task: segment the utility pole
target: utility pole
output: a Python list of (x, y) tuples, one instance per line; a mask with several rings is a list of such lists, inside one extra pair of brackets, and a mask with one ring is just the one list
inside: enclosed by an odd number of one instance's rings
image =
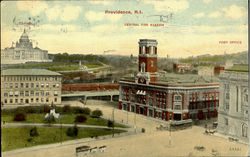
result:
[(112, 137), (114, 137), (114, 111), (115, 107), (113, 106), (112, 116), (113, 120), (113, 133)]
[(136, 133), (136, 111), (134, 114), (134, 127)]
[(128, 123), (128, 113), (129, 111), (127, 109), (127, 125)]
[(171, 147), (171, 122), (170, 120), (170, 125), (168, 126), (170, 126), (169, 139), (169, 147)]

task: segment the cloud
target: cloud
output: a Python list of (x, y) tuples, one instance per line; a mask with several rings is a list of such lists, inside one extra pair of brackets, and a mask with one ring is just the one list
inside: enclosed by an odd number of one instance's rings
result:
[(193, 15), (193, 17), (198, 18), (200, 18), (204, 16), (204, 13), (202, 12), (200, 13), (196, 13), (198, 14)]
[(91, 28), (91, 31), (94, 32), (116, 32), (125, 31), (126, 29), (125, 27), (117, 26), (118, 25), (106, 24), (101, 24), (103, 25), (98, 25)]
[(17, 3), (16, 1), (17, 8), (21, 11), (29, 11), (29, 13), (33, 16), (39, 15), (40, 13), (41, 12), (47, 8), (48, 8), (48, 6), (46, 2), (36, 1), (18, 1)]
[(99, 12), (89, 11), (85, 14), (85, 16), (87, 19), (87, 20), (92, 22), (96, 21), (100, 21), (104, 20), (104, 18), (105, 14), (103, 12)]
[(81, 7), (77, 6), (66, 6), (63, 10), (61, 17), (61, 20), (68, 22), (74, 20), (78, 18), (79, 14), (81, 11), (82, 10)]
[(223, 8), (219, 11), (215, 11), (217, 12), (210, 13), (208, 17), (212, 18), (225, 17), (233, 19), (238, 19), (242, 17), (247, 15), (247, 12), (245, 8), (244, 7), (240, 7), (235, 5), (230, 5), (232, 6), (225, 8)]
[(60, 6), (57, 5), (52, 8), (46, 10), (45, 13), (49, 21), (51, 21), (56, 20), (59, 16), (61, 14), (62, 10), (60, 7)]
[(80, 26), (76, 25), (69, 24), (63, 25), (57, 25), (49, 24), (45, 24), (40, 26), (39, 25), (39, 29), (47, 31), (56, 31), (67, 30), (67, 32), (78, 31), (80, 28)]
[(60, 17), (61, 20), (67, 22), (77, 19), (79, 15), (82, 10), (82, 8), (78, 6), (72, 6), (70, 5), (63, 8), (58, 5), (55, 6), (46, 10), (45, 13), (49, 21), (57, 20)]
[(207, 4), (211, 2), (213, 0), (203, 0), (203, 2)]
[(217, 18), (222, 16), (222, 13), (218, 11), (211, 13), (208, 15), (208, 17), (213, 18)]
[(247, 15), (247, 12), (245, 8), (244, 7), (240, 7), (235, 5), (231, 5), (231, 6), (227, 8), (223, 8), (222, 11), (226, 17), (232, 18), (233, 19), (237, 19), (242, 17), (243, 16)]
[(104, 12), (100, 12), (88, 11), (85, 15), (86, 19), (91, 22), (106, 20), (108, 20), (112, 22), (116, 22), (120, 20), (122, 16), (122, 14), (105, 14)]
[(103, 0), (97, 1), (89, 0), (88, 2), (95, 5), (105, 5), (105, 6), (113, 4), (111, 2), (111, 1), (104, 0), (102, 1)]
[(151, 0), (147, 1), (143, 1), (148, 4), (152, 4), (156, 10), (157, 11), (161, 12), (162, 11), (176, 12), (180, 12), (188, 8), (189, 7), (189, 3), (185, 0), (164, 0), (160, 1)]

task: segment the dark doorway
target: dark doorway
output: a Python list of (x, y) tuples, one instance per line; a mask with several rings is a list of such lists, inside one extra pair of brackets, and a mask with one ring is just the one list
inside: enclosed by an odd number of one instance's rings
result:
[(25, 103), (29, 103), (29, 99), (27, 99), (26, 98)]
[(143, 114), (143, 107), (140, 107), (139, 113), (142, 114)]
[(149, 116), (152, 117), (153, 117), (153, 110), (149, 109)]
[(181, 114), (174, 114), (174, 120), (181, 120)]

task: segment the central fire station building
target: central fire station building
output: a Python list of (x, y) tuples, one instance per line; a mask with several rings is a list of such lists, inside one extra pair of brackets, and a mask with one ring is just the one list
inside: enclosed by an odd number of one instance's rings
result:
[(170, 120), (201, 119), (208, 119), (212, 117), (217, 117), (217, 112), (219, 104), (219, 80), (211, 76), (205, 78), (201, 76), (192, 74), (179, 74), (169, 73), (163, 74), (157, 73), (157, 41), (148, 39), (140, 39), (139, 44), (139, 57), (138, 74), (134, 77), (124, 77), (119, 82), (120, 86), (119, 105), (119, 109), (137, 113), (142, 115), (167, 121)]

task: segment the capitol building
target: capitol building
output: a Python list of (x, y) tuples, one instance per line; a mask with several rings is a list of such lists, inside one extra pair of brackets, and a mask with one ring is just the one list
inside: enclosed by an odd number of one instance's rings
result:
[(52, 62), (52, 60), (49, 60), (48, 56), (48, 52), (47, 50), (43, 50), (37, 47), (33, 48), (33, 45), (28, 36), (25, 30), (24, 31), (19, 40), (19, 42), (16, 42), (16, 46), (14, 48), (13, 44), (12, 47), (1, 50), (1, 64), (19, 64), (29, 62)]

